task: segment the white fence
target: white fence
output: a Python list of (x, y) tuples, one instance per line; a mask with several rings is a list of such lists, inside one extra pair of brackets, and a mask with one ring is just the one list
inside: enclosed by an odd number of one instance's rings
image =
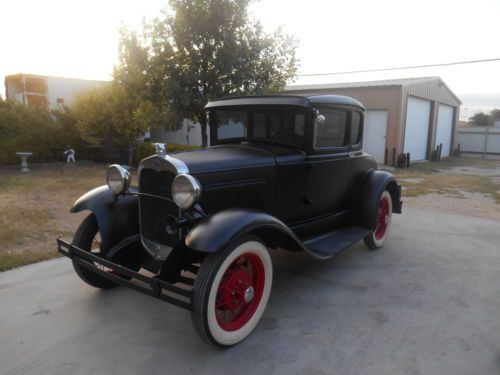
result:
[(460, 128), (458, 131), (458, 143), (460, 146), (460, 152), (462, 156), (478, 157), (490, 159), (500, 159), (500, 127), (472, 127), (470, 128)]

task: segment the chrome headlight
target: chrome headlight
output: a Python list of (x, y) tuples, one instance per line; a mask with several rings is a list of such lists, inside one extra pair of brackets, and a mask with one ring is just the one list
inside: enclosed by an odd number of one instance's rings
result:
[(113, 164), (108, 168), (106, 176), (107, 182), (108, 187), (113, 193), (117, 195), (122, 193), (128, 189), (130, 185), (131, 177), (130, 173), (124, 168), (117, 164)]
[(172, 184), (172, 195), (175, 202), (181, 209), (187, 209), (193, 205), (198, 199), (201, 194), (201, 186), (196, 178), (188, 174), (181, 174), (176, 176)]

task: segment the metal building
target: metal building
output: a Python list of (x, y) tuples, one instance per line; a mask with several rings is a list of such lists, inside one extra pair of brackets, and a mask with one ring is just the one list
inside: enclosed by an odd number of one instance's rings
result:
[(109, 81), (102, 81), (79, 79), (28, 74), (16, 74), (5, 77), (6, 98), (15, 100), (26, 106), (34, 104), (43, 106), (49, 109), (56, 109), (62, 106), (71, 106), (75, 94), (91, 88), (109, 85)]
[(379, 163), (394, 165), (399, 154), (409, 152), (411, 161), (428, 160), (433, 150), (441, 144), (441, 157), (451, 156), (456, 144), (459, 113), (461, 101), (439, 77), (414, 78), (364, 82), (308, 85), (292, 85), (285, 88), (285, 94), (307, 95), (334, 94), (350, 96), (362, 102), (367, 110), (365, 119), (364, 148), (368, 153), (372, 154)]

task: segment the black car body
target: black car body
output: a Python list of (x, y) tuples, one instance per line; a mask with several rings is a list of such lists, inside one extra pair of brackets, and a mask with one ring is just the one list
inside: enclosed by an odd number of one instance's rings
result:
[[(326, 259), (362, 239), (371, 250), (381, 247), (387, 236), (392, 213), (401, 213), (400, 188), (390, 173), (378, 170), (374, 159), (363, 151), (363, 127), (365, 111), (361, 103), (349, 97), (337, 96), (263, 96), (222, 99), (209, 102), (206, 107), (210, 128), (211, 148), (168, 155), (154, 155), (142, 161), (139, 168), (138, 189), (129, 188), (129, 173), (115, 165), (108, 174), (108, 187), (100, 187), (86, 194), (75, 203), (72, 212), (90, 209), (92, 213), (76, 234), (72, 246), (58, 239), (60, 252), (73, 257), (76, 271), (89, 284), (103, 288), (123, 284), (192, 310), (194, 324), (199, 334), (209, 342), (223, 346), (233, 345), (246, 337), (259, 321), (266, 305), (272, 279), (272, 265), (266, 249), (281, 248), (293, 251), (304, 251), (318, 259)], [(101, 236), (97, 252), (89, 243), (93, 233)], [(138, 273), (141, 268), (156, 274), (155, 278)], [(188, 292), (181, 284), (194, 286)]]

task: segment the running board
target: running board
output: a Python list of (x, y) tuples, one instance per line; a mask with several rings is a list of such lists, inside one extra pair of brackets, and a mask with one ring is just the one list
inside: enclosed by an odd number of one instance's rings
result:
[(316, 258), (322, 259), (326, 259), (351, 246), (373, 232), (369, 229), (358, 227), (349, 227), (341, 229), (314, 238), (308, 239), (303, 242), (308, 251)]

